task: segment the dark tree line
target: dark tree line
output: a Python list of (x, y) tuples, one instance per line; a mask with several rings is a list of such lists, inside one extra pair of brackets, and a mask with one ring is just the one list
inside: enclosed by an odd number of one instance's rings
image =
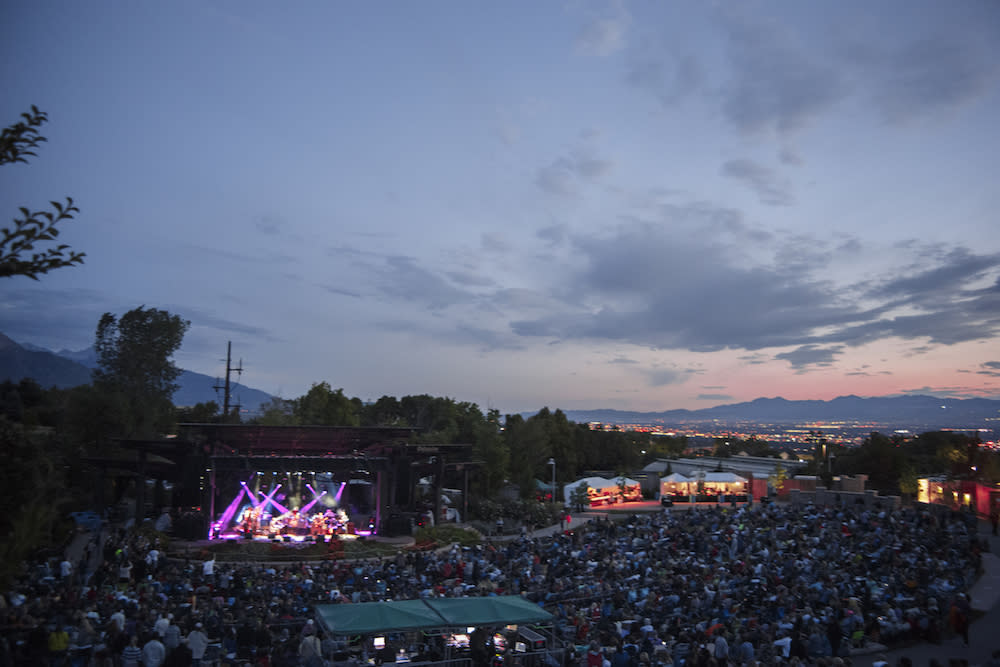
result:
[[(889, 436), (876, 432), (871, 433), (858, 448), (828, 445), (832, 460), (828, 465), (833, 474), (867, 474), (869, 488), (888, 493), (900, 493), (910, 496), (916, 493), (917, 478), (928, 476), (943, 476), (953, 479), (977, 479), (987, 481), (1000, 481), (1000, 454), (983, 448), (979, 435), (952, 431), (933, 431), (907, 438), (899, 434)], [(816, 460), (822, 461), (818, 446)]]

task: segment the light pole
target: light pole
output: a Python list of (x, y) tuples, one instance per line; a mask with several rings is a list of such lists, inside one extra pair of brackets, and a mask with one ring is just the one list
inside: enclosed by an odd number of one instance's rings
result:
[(552, 506), (554, 511), (555, 505), (556, 483), (556, 463), (555, 459), (550, 457), (547, 464), (552, 466), (552, 477), (551, 498)]

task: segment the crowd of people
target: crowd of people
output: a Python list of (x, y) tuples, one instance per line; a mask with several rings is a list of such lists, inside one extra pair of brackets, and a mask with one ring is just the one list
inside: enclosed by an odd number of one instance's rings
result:
[(868, 642), (939, 641), (943, 633), (958, 630), (970, 612), (965, 596), (980, 570), (981, 542), (967, 514), (841, 506), (756, 505), (736, 508), (721, 506), (631, 516), (620, 522), (598, 519), (549, 536), (522, 535), (473, 547), (399, 553), (393, 558), (358, 561), (320, 561), (282, 565), (234, 563), (168, 557), (155, 532), (113, 529), (87, 546), (101, 558), (34, 563), (0, 601), (4, 632), (0, 638), (0, 665), (189, 665), (226, 656), (235, 664), (318, 665), (335, 660), (345, 648), (338, 638), (324, 635), (313, 621), (316, 605), (441, 596), (520, 594), (554, 613), (553, 634), (564, 663), (602, 666), (664, 665), (849, 664), (851, 650)]

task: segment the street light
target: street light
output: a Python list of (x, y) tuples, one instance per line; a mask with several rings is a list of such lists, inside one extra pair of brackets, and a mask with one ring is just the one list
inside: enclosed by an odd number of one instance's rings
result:
[(552, 466), (552, 476), (551, 499), (552, 505), (554, 510), (555, 505), (556, 483), (556, 463), (555, 459), (550, 457), (547, 464)]

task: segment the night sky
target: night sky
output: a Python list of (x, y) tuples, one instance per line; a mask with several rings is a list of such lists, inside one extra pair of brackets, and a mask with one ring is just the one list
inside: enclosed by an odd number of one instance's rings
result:
[(8, 125), (33, 104), (49, 113), (45, 143), (29, 165), (5, 165), (0, 173), (0, 216), (72, 195), (82, 211), (59, 238), (87, 254), (85, 266), (0, 282), (0, 330), (15, 340), (59, 350), (87, 348), (103, 311), (120, 314), (141, 305), (165, 309), (192, 321), (176, 363), (191, 370), (219, 376), (229, 339), (251, 386), (292, 399), (322, 380), (364, 400), (428, 392), (510, 412), (550, 408), (655, 410), (704, 407), (766, 396), (806, 399), (915, 393), (1000, 398), (1000, 4), (991, 0), (951, 2), (337, 2), (95, 2), (9, 0), (0, 5), (0, 124)]

